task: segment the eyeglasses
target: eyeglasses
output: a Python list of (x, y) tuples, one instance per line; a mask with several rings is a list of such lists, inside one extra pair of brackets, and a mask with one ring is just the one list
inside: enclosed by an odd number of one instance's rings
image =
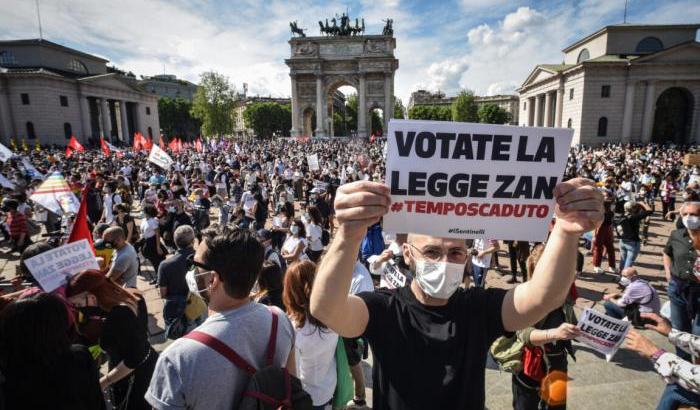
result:
[(202, 269), (207, 272), (201, 272), (204, 273), (212, 271), (216, 270), (207, 265), (203, 263), (195, 261), (194, 259), (194, 255), (192, 254), (187, 257), (187, 261), (190, 267), (194, 266), (195, 267)]
[(465, 263), (469, 255), (468, 249), (464, 248), (450, 248), (447, 253), (444, 253), (442, 249), (438, 247), (429, 247), (423, 250), (421, 250), (409, 243), (408, 245), (412, 248), (417, 250), (427, 261), (434, 262), (439, 262), (445, 259), (450, 262), (457, 263)]

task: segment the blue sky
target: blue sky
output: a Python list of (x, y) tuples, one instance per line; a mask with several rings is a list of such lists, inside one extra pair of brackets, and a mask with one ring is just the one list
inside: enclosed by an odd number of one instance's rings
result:
[[(277, 0), (111, 0), (39, 0), (45, 39), (105, 57), (120, 68), (144, 75), (153, 75), (165, 71), (195, 82), (202, 71), (213, 70), (225, 73), (238, 88), (248, 82), (250, 93), (286, 97), (291, 93), (288, 72), (283, 60), (289, 53), (289, 21), (296, 20), (311, 35), (318, 35), (318, 21), (349, 9), (351, 17), (364, 17), (368, 33), (380, 33), (383, 25), (382, 19), (393, 18), (397, 44), (396, 55), (401, 64), (395, 79), (397, 94), (406, 104), (411, 91), (421, 88), (454, 93), (461, 88), (471, 88), (482, 96), (511, 92), (520, 85), (537, 63), (559, 63), (564, 59), (560, 49), (606, 25), (622, 23), (625, 0), (556, 0), (546, 1), (506, 0), (461, 0), (439, 1), (389, 0), (326, 1), (300, 0), (294, 2)], [(628, 22), (653, 24), (700, 23), (700, 0), (628, 0)], [(34, 0), (0, 0), (0, 39), (38, 38)]]

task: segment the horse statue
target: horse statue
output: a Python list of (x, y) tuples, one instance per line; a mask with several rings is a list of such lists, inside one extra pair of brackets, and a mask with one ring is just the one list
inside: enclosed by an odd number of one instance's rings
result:
[(296, 34), (300, 37), (306, 37), (306, 36), (303, 29), (299, 28), (298, 29), (297, 22), (295, 21), (289, 23), (292, 34)]
[(393, 19), (390, 19), (390, 18), (386, 20), (386, 24), (383, 30), (383, 31), (382, 35), (387, 36), (393, 36)]

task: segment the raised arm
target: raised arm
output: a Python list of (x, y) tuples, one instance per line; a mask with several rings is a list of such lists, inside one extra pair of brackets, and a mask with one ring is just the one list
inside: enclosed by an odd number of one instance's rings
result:
[(531, 280), (509, 291), (504, 300), (502, 308), (502, 318), (505, 329), (511, 331), (522, 329), (533, 324), (564, 303), (575, 275), (576, 255), (579, 237), (582, 233), (596, 229), (603, 220), (603, 195), (596, 190), (593, 181), (580, 178), (557, 184), (555, 190), (556, 204), (555, 209), (557, 220)]
[(368, 227), (377, 222), (387, 211), (390, 204), (389, 189), (383, 184), (365, 181), (359, 181), (339, 187), (335, 201), (336, 217), (340, 227), (320, 264), (311, 295), (310, 306), (311, 314), (340, 335), (346, 337), (355, 337), (363, 334), (369, 319), (369, 312), (363, 300), (356, 296), (348, 295), (353, 271), (360, 245)]

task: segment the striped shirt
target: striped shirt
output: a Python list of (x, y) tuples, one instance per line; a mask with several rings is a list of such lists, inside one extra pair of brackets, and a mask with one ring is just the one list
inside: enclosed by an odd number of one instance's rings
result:
[(8, 215), (6, 221), (8, 227), (10, 232), (10, 236), (11, 236), (13, 240), (17, 240), (21, 234), (28, 234), (28, 230), (25, 215), (19, 212), (12, 211)]

